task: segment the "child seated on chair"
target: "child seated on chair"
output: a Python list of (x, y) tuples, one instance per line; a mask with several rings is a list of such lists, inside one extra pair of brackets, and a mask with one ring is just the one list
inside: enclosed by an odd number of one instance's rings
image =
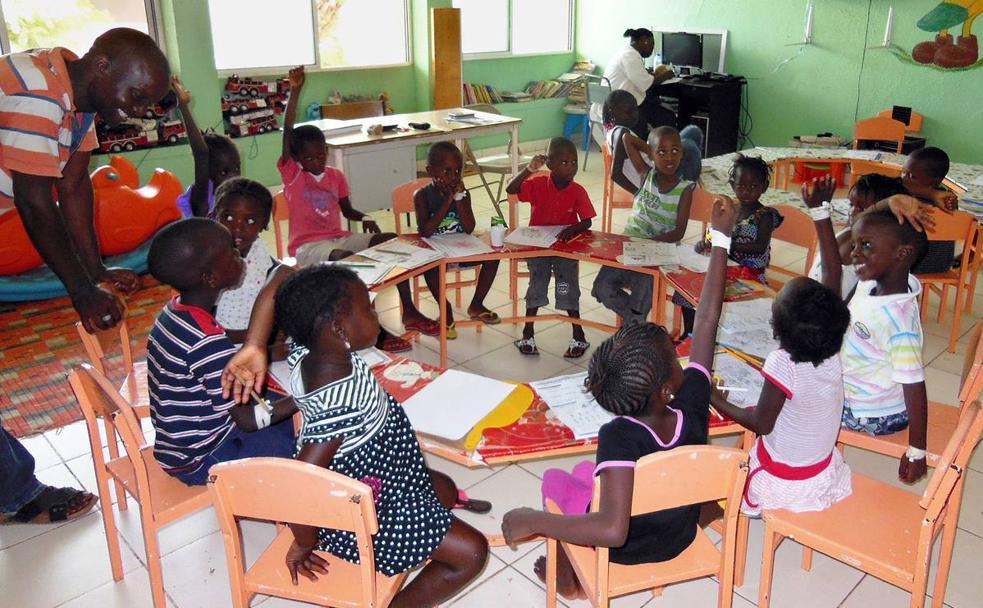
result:
[(190, 218), (165, 226), (154, 238), (148, 254), (149, 271), (156, 279), (180, 292), (163, 308), (148, 336), (147, 357), (148, 384), (152, 422), (156, 432), (154, 455), (163, 470), (189, 485), (203, 485), (207, 480), (208, 469), (215, 463), (256, 456), (292, 457), (294, 443), (293, 425), (290, 418), (296, 409), (291, 398), (277, 401), (270, 412), (263, 404), (240, 406), (222, 396), (221, 376), (224, 366), (237, 350), (211, 312), (221, 292), (237, 286), (242, 279), (244, 263), (228, 230), (218, 223), (202, 218)]
[[(531, 203), (532, 209), (529, 226), (564, 225), (563, 229), (556, 238), (565, 242), (590, 229), (592, 219), (596, 214), (586, 190), (573, 180), (578, 170), (577, 150), (573, 142), (565, 138), (554, 138), (550, 141), (546, 156), (537, 155), (524, 170), (514, 177), (507, 187), (507, 192), (518, 196), (519, 201)], [(530, 275), (526, 297), (526, 317), (536, 317), (539, 307), (549, 304), (547, 293), (550, 277), (554, 274), (556, 308), (567, 311), (569, 318), (579, 319), (579, 265), (577, 261), (559, 257), (537, 257), (526, 260)], [(573, 359), (581, 357), (590, 346), (581, 325), (574, 323), (572, 327), (572, 338), (563, 357)], [(529, 321), (524, 325), (522, 338), (514, 343), (519, 352), (525, 355), (538, 355), (533, 322)], [(545, 164), (550, 172), (532, 175)]]
[[(576, 545), (610, 547), (610, 562), (622, 564), (636, 564), (668, 561), (683, 552), (695, 539), (701, 515), (701, 505), (689, 505), (631, 517), (635, 462), (647, 455), (685, 445), (707, 444), (711, 377), (717, 327), (722, 307), (727, 251), (719, 245), (731, 234), (738, 212), (734, 202), (722, 198), (715, 201), (711, 224), (721, 235), (716, 241), (700, 300), (688, 368), (684, 371), (680, 366), (674, 347), (666, 328), (650, 323), (626, 324), (599, 346), (592, 356), (585, 385), (601, 406), (617, 416), (599, 429), (596, 463), (580, 463), (571, 474), (553, 468), (543, 476), (543, 498), (553, 500), (564, 514), (553, 514), (529, 508), (514, 509), (504, 515), (502, 530), (507, 544), (538, 534)], [(567, 598), (583, 597), (583, 591), (563, 550), (558, 553), (557, 574), (558, 591)], [(595, 475), (600, 481), (600, 503), (590, 505)], [(545, 567), (542, 558), (534, 567), (540, 579), (545, 579)]]
[(761, 371), (765, 380), (755, 408), (746, 409), (729, 403), (724, 395), (715, 389), (710, 404), (759, 436), (750, 451), (750, 471), (745, 488), (742, 512), (757, 517), (762, 511), (780, 509), (798, 512), (824, 510), (852, 493), (850, 470), (836, 446), (843, 410), (843, 382), (840, 353), (844, 335), (850, 323), (850, 312), (840, 296), (813, 279), (798, 277), (786, 283), (772, 305), (772, 329), (781, 347), (768, 355)]
[[(635, 169), (645, 177), (634, 196), (634, 202), (624, 233), (629, 236), (664, 242), (676, 243), (684, 237), (689, 217), (694, 183), (680, 179), (676, 174), (683, 154), (679, 133), (673, 128), (664, 126), (653, 130), (644, 149), (633, 140), (623, 139), (627, 146), (636, 146), (638, 152), (647, 151), (656, 164), (650, 169), (638, 155), (631, 155)], [(647, 274), (605, 266), (599, 272), (592, 287), (592, 295), (602, 304), (619, 315), (627, 322), (644, 321), (648, 316), (652, 303), (652, 277)]]
[(233, 343), (243, 343), (254, 307), (263, 292), (269, 300), (266, 305), (271, 307), (273, 294), (278, 286), (294, 270), (272, 256), (259, 234), (267, 228), (271, 215), (273, 200), (269, 190), (259, 182), (243, 177), (235, 177), (222, 183), (215, 192), (214, 218), (229, 230), (232, 235), (234, 244), (245, 263), (244, 277), (239, 286), (222, 291), (218, 298), (215, 317)]
[[(294, 127), (300, 95), (305, 81), (304, 67), (295, 67), (289, 73), (291, 92), (285, 113), (281, 156), (276, 163), (283, 181), (289, 216), (289, 233), (288, 252), (297, 259), (298, 265), (302, 267), (321, 262), (342, 259), (360, 251), (396, 237), (396, 233), (382, 233), (375, 221), (352, 206), (347, 180), (341, 171), (327, 165), (326, 141), (323, 133), (313, 125)], [(436, 335), (439, 331), (439, 325), (419, 312), (413, 302), (408, 281), (396, 285), (403, 308), (403, 321), (405, 328), (429, 335)], [(412, 348), (409, 343), (381, 329), (377, 347), (392, 352), (401, 352)], [(341, 227), (341, 216), (361, 223), (366, 233), (352, 233)]]
[[(472, 234), (477, 224), (471, 205), (470, 193), (464, 186), (462, 178), (463, 154), (452, 142), (443, 141), (433, 144), (428, 150), (426, 170), (433, 182), (414, 193), (414, 205), (418, 232), (423, 238), (441, 234), (464, 233)], [(500, 261), (495, 260), (477, 263), (480, 268), (474, 294), (467, 310), (470, 319), (479, 320), (488, 325), (501, 323), (499, 316), (485, 306), (484, 301), (494, 281)], [(438, 271), (435, 269), (424, 273), (425, 281), (435, 300), (440, 300)], [(452, 309), (449, 302), (444, 300), (448, 339), (455, 339), (457, 335)], [(475, 263), (466, 263), (461, 266), (474, 266)]]
[[(370, 304), (367, 289), (353, 272), (340, 266), (315, 265), (293, 274), (279, 289), (275, 300), (276, 320), (296, 346), (290, 357), (290, 387), (303, 417), (296, 459), (333, 470), (372, 487), (379, 532), (372, 536), (376, 571), (389, 577), (423, 565), (421, 572), (396, 595), (390, 606), (411, 607), (433, 606), (454, 596), (484, 568), (489, 546), (483, 534), (453, 516), (450, 509), (458, 505), (487, 513), (491, 505), (479, 500), (463, 504), (455, 483), (445, 475), (428, 469), (411, 423), (400, 404), (384, 390), (357, 351), (372, 345), (378, 332), (378, 319)], [(295, 585), (299, 574), (315, 580), (318, 575), (333, 576), (314, 549), (326, 551), (350, 562), (358, 562), (359, 547), (353, 533), (291, 524), (295, 538), (285, 560)]]
[[(638, 123), (639, 111), (638, 105), (633, 95), (626, 90), (615, 90), (609, 95), (604, 104), (602, 116), (606, 133), (605, 137), (612, 159), (610, 179), (633, 195), (638, 190), (644, 175), (635, 168), (638, 158), (631, 158), (636, 155), (650, 167), (652, 163), (648, 155), (646, 143), (630, 129)], [(695, 181), (699, 179), (702, 167), (702, 151), (703, 133), (696, 125), (689, 125), (680, 131), (680, 137), (683, 153), (676, 175), (682, 180)]]
[[(841, 351), (844, 391), (843, 427), (875, 435), (891, 434), (909, 427), (909, 447), (899, 464), (899, 479), (912, 484), (926, 473), (927, 406), (919, 304), (922, 286), (910, 272), (926, 247), (926, 234), (910, 222), (926, 221), (917, 215), (920, 210), (917, 204), (904, 215), (909, 221), (900, 222), (887, 200), (859, 214), (853, 223), (851, 257), (859, 282), (853, 291), (843, 296), (849, 307), (851, 320)], [(825, 178), (803, 184), (803, 199), (815, 219), (823, 262), (822, 283), (840, 294), (839, 268), (842, 264), (828, 215), (828, 202), (835, 188), (835, 180)]]
[(184, 88), (176, 74), (171, 80), (172, 88), (175, 92), (194, 161), (195, 174), (194, 181), (183, 194), (178, 197), (177, 204), (184, 217), (207, 217), (215, 207), (215, 191), (225, 180), (239, 176), (241, 163), (238, 148), (228, 136), (212, 132), (204, 133), (198, 130), (189, 106), (192, 97), (190, 91)]
[[(770, 167), (759, 157), (744, 156), (739, 152), (729, 172), (729, 182), (740, 204), (740, 215), (735, 230), (728, 258), (738, 263), (738, 267), (728, 270), (728, 278), (746, 278), (767, 284), (765, 272), (770, 263), (772, 232), (782, 224), (784, 218), (776, 209), (762, 205), (760, 197), (767, 189), (770, 182)], [(692, 330), (694, 314), (693, 306), (677, 292), (672, 299), (673, 303), (679, 306), (682, 313), (684, 327), (679, 339), (685, 338)], [(695, 246), (697, 252), (708, 252), (711, 246), (705, 235)]]
[[(957, 209), (958, 197), (941, 186), (949, 170), (950, 163), (948, 155), (938, 147), (926, 147), (914, 151), (908, 156), (902, 168), (901, 181), (904, 187), (909, 193), (923, 201), (938, 206), (947, 212)], [(945, 272), (952, 268), (955, 258), (956, 243), (952, 241), (929, 241), (924, 254), (912, 269), (912, 274), (923, 274)]]

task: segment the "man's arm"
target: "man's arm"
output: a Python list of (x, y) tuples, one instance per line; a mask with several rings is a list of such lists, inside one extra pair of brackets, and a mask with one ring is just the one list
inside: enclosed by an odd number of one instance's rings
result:
[[(98, 247), (92, 222), (92, 198), (91, 181), (82, 201), (70, 199), (60, 207), (53, 201), (52, 188), (56, 181), (53, 177), (31, 175), (13, 171), (12, 176), (15, 203), (29, 237), (44, 260), (65, 286), (86, 330), (91, 332), (112, 327), (122, 318), (123, 308), (116, 296), (98, 287), (92, 272), (103, 269), (101, 259), (96, 267), (91, 260), (91, 252), (87, 252), (85, 262), (72, 244), (76, 242), (72, 237), (71, 228), (89, 233), (79, 238), (82, 244), (94, 245), (98, 256)], [(87, 205), (89, 211), (71, 215), (72, 226), (68, 226), (63, 212), (71, 207)], [(90, 270), (85, 263), (95, 266)], [(83, 154), (86, 160), (89, 154)]]

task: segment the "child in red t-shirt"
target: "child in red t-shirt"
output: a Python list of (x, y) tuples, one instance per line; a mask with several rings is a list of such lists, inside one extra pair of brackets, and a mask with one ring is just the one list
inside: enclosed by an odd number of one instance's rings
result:
[[(537, 155), (526, 168), (512, 179), (507, 188), (507, 193), (518, 195), (519, 200), (532, 204), (530, 226), (566, 225), (557, 237), (559, 241), (567, 241), (590, 228), (592, 219), (596, 214), (586, 190), (573, 180), (578, 170), (578, 156), (574, 143), (567, 138), (552, 138), (546, 156)], [(556, 309), (565, 310), (572, 319), (579, 319), (579, 292), (578, 261), (557, 257), (540, 257), (527, 259), (530, 276), (526, 297), (526, 317), (536, 317), (539, 307), (549, 304), (547, 293), (551, 274), (555, 275), (555, 291)], [(572, 327), (573, 337), (563, 357), (573, 359), (581, 357), (590, 346), (581, 325), (574, 323)], [(522, 339), (513, 342), (523, 355), (537, 355), (533, 321), (524, 325)], [(545, 164), (550, 171), (533, 176)]]

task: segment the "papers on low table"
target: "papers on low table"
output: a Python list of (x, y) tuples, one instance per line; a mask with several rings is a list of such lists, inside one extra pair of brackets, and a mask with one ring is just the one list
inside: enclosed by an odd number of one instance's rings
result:
[(580, 373), (555, 377), (530, 383), (558, 419), (573, 432), (575, 438), (580, 439), (596, 437), (601, 426), (613, 419), (613, 415), (602, 408), (584, 387), (587, 371)]
[(715, 379), (722, 380), (725, 386), (740, 389), (730, 392), (727, 400), (736, 405), (744, 406), (756, 404), (762, 389), (764, 378), (759, 371), (746, 363), (725, 352), (718, 352), (714, 359), (714, 374), (720, 377)]
[(769, 298), (758, 298), (749, 300), (724, 303), (720, 324), (720, 330), (717, 336), (718, 344), (759, 357), (764, 358), (771, 352), (780, 348), (778, 343), (774, 338), (770, 322), (773, 299)]
[(648, 240), (632, 240), (623, 242), (623, 254), (620, 263), (631, 266), (678, 266), (680, 262), (678, 247), (675, 243), (667, 243)]
[(556, 242), (558, 234), (566, 227), (561, 225), (559, 226), (529, 226), (517, 228), (510, 233), (505, 238), (505, 242), (516, 245), (550, 248)]
[(448, 370), (404, 402), (403, 407), (416, 431), (438, 437), (457, 441), (465, 437), (473, 427), (499, 405), (516, 387), (512, 384), (457, 370)]
[(332, 262), (325, 262), (345, 267), (355, 272), (365, 285), (370, 287), (383, 281), (388, 274), (393, 270), (395, 265), (378, 262), (351, 262), (344, 260)]
[(359, 255), (379, 262), (396, 266), (407, 269), (412, 269), (443, 258), (444, 254), (436, 250), (423, 248), (398, 240), (391, 240), (361, 251)]
[(424, 238), (423, 240), (435, 250), (441, 253), (443, 257), (465, 257), (484, 254), (493, 252), (492, 248), (487, 245), (479, 239), (470, 234), (462, 233), (449, 233)]
[(875, 161), (880, 159), (881, 155), (881, 151), (871, 150), (847, 150), (845, 156), (846, 158), (860, 160)]

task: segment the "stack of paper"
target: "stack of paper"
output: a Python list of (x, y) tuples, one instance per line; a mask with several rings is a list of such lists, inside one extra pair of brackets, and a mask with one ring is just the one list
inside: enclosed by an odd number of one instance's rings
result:
[(598, 435), (600, 427), (613, 419), (613, 415), (602, 408), (584, 386), (587, 371), (576, 374), (560, 376), (530, 383), (530, 385), (546, 403), (557, 418), (572, 431), (576, 439), (592, 438)]
[(451, 233), (447, 234), (442, 234), (424, 238), (424, 241), (435, 250), (443, 254), (443, 257), (465, 257), (484, 254), (493, 252), (492, 248), (477, 238), (472, 235), (464, 233)]
[(514, 230), (506, 236), (505, 242), (516, 245), (550, 248), (556, 241), (558, 235), (566, 226), (531, 226), (521, 227)]
[(405, 242), (396, 240), (391, 240), (359, 252), (360, 255), (382, 263), (389, 264), (407, 269), (412, 269), (443, 258), (444, 254), (438, 251), (415, 246)]
[(735, 389), (730, 392), (728, 398), (731, 403), (742, 406), (756, 404), (762, 389), (764, 379), (760, 372), (748, 364), (727, 353), (720, 352), (715, 355), (714, 366), (715, 380), (722, 380), (723, 385)]
[(667, 243), (648, 240), (632, 240), (623, 242), (623, 254), (619, 260), (622, 264), (633, 266), (678, 266), (680, 262), (678, 247), (675, 243)]
[(763, 332), (771, 336), (772, 330), (770, 324), (773, 300), (769, 298), (758, 298), (756, 299), (724, 303), (719, 327), (729, 334), (751, 332)]
[(365, 262), (359, 262), (343, 260), (333, 262), (325, 262), (329, 264), (334, 264), (348, 268), (355, 272), (365, 285), (370, 287), (383, 281), (388, 274), (393, 270), (394, 265), (392, 264)]
[(499, 405), (516, 387), (512, 384), (457, 370), (448, 370), (403, 403), (403, 407), (416, 431), (438, 437), (459, 441), (480, 421)]

